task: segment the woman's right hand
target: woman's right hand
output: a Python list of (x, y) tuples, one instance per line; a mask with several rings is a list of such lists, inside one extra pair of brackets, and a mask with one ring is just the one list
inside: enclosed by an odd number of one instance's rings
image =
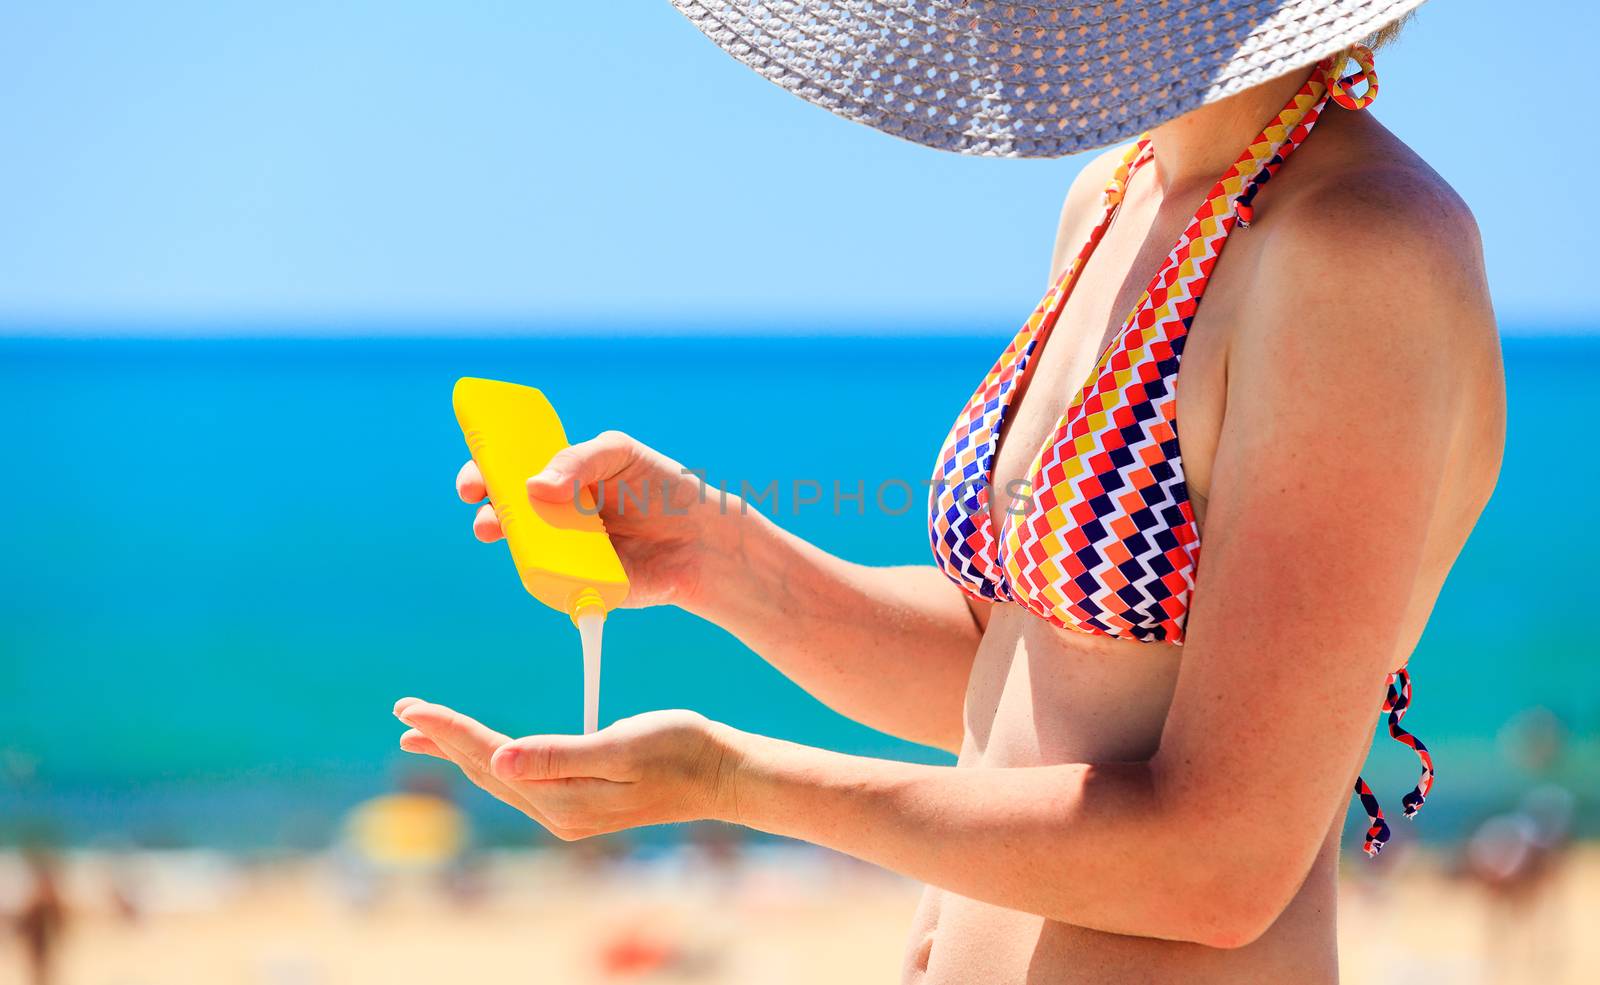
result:
[[(708, 562), (737, 539), (732, 530), (742, 516), (739, 500), (730, 496), (725, 507), (717, 495), (706, 495), (701, 481), (676, 462), (620, 432), (610, 431), (556, 453), (543, 471), (527, 480), (527, 496), (541, 502), (573, 502), (578, 487), (590, 491), (631, 584), (625, 607), (644, 607), (669, 603), (690, 609), (706, 587)], [(487, 490), (476, 463), (469, 460), (460, 470), (456, 480), (457, 492), (465, 503), (481, 503), (472, 524), (477, 539), (489, 544), (503, 538), (498, 516), (486, 500)]]

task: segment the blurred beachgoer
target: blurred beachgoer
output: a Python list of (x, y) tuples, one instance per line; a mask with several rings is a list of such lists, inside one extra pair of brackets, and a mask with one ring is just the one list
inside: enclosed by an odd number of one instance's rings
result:
[(419, 771), (405, 775), (399, 792), (374, 797), (353, 809), (346, 819), (340, 848), (347, 894), (360, 908), (377, 904), (387, 886), (396, 877), (419, 877), (453, 896), (452, 882), (469, 842), (469, 825), (462, 811), (449, 799), (447, 779), (435, 773)]
[(1536, 776), (1550, 779), (1562, 764), (1567, 748), (1569, 736), (1568, 730), (1562, 719), (1547, 707), (1535, 706), (1516, 713), (1500, 732), (1499, 743), (1504, 754), (1518, 767)]
[[(1338, 833), (1352, 792), (1369, 815), (1362, 849), (1375, 855), (1432, 791), (1432, 753), (1413, 733), (1410, 660), (1447, 576), (1495, 485), (1504, 445), (1504, 375), (1476, 221), (1444, 179), (1364, 109), (1379, 90), (1372, 50), (1420, 0), (995, 0), (979, 3), (674, 0), (713, 41), (798, 95), (909, 140), (976, 155), (1055, 156), (1124, 142), (1086, 164), (1050, 214), (1060, 214), (1047, 289), (963, 405), (933, 465), (926, 525), (933, 565), (879, 567), (848, 562), (796, 537), (736, 495), (713, 495), (670, 457), (614, 431), (559, 451), (525, 489), (540, 504), (591, 494), (631, 581), (627, 606), (678, 605), (721, 626), (821, 700), (858, 722), (957, 754), (954, 768), (847, 756), (743, 732), (683, 710), (639, 714), (587, 736), (506, 736), (448, 708), (407, 697), (395, 704), (405, 750), (450, 759), (480, 786), (567, 840), (648, 824), (716, 818), (843, 851), (928, 883), (902, 974), (911, 983), (1335, 982)], [(872, 394), (818, 394), (815, 442), (844, 429), (887, 445), (924, 439), (888, 428)], [(1418, 758), (1411, 790), (1374, 791), (1359, 777), (1378, 717)], [(684, 391), (676, 408), (715, 433), (722, 408), (715, 393)], [(486, 499), (482, 473), (469, 461), (456, 476), (465, 502)], [(472, 519), (481, 540), (504, 536), (492, 502)]]
[(609, 977), (636, 977), (659, 973), (672, 968), (682, 957), (676, 943), (645, 926), (629, 925), (602, 942), (597, 953), (598, 963), (602, 972)]
[[(1577, 804), (1573, 791), (1548, 779), (1525, 794), (1515, 810), (1488, 818), (1478, 826), (1464, 848), (1465, 873), (1482, 887), (1487, 897), (1483, 939), (1491, 982), (1562, 981), (1571, 944), (1567, 937), (1567, 915), (1563, 879), (1570, 858)], [(1501, 734), (1506, 754), (1515, 764), (1536, 775), (1547, 777), (1557, 774), (1567, 747), (1567, 729), (1554, 713), (1540, 706), (1519, 714)]]
[(34, 985), (48, 985), (54, 980), (53, 973), (61, 939), (66, 928), (67, 912), (60, 892), (56, 860), (46, 852), (37, 850), (28, 853), (26, 860), (29, 877), (29, 887), (15, 919), (15, 927), (21, 944), (30, 982)]
[(726, 898), (732, 895), (744, 877), (744, 837), (740, 830), (732, 826), (716, 822), (704, 822), (692, 826), (689, 846), (686, 850), (696, 870), (694, 875), (716, 894)]
[(602, 936), (594, 956), (603, 977), (621, 979), (667, 979), (681, 981), (714, 981), (724, 961), (726, 947), (672, 921), (640, 914)]

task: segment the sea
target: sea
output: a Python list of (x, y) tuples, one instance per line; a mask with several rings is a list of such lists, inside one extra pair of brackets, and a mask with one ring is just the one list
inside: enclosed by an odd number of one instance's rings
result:
[[(201, 846), (253, 853), (324, 846), (352, 805), (401, 783), (423, 764), (397, 751), (393, 701), (408, 694), (450, 704), (511, 735), (580, 728), (582, 663), (572, 625), (522, 592), (503, 546), (476, 543), (452, 480), (466, 453), (449, 405), (453, 380), (467, 374), (525, 382), (546, 391), (574, 440), (620, 428), (717, 482), (778, 490), (765, 512), (831, 552), (873, 565), (928, 562), (921, 487), (952, 418), (1005, 343), (1005, 336), (855, 334), (534, 335), (477, 337), (9, 338), (0, 347), (0, 845), (44, 838), (63, 845)], [(1600, 776), (1600, 607), (1592, 565), (1600, 564), (1595, 437), (1600, 336), (1507, 337), (1510, 436), (1498, 490), (1450, 577), (1412, 664), (1416, 688), (1409, 726), (1433, 748), (1439, 780), (1424, 817), (1401, 833), (1449, 842), (1543, 784), (1576, 790), (1583, 826), (1597, 834), (1594, 777)], [(864, 755), (943, 763), (950, 757), (856, 725), (813, 700), (722, 630), (672, 608), (617, 612), (606, 625), (602, 719), (683, 706), (744, 729)], [(485, 842), (519, 844), (539, 838), (522, 817), (465, 788), (460, 791)], [(1392, 806), (1416, 778), (1410, 751), (1380, 738), (1367, 777)], [(855, 655), (869, 674), (873, 653)]]

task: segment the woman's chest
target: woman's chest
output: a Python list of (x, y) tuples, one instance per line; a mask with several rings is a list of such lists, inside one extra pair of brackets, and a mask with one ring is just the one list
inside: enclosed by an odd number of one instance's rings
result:
[[(1055, 319), (1037, 339), (1016, 377), (1014, 390), (1001, 420), (1000, 445), (993, 464), (992, 515), (998, 528), (1009, 511), (1022, 512), (1041, 450), (1063, 441), (1068, 425), (1067, 415), (1081, 399), (1106, 386), (1115, 392), (1100, 399), (1105, 403), (1127, 402), (1127, 361), (1151, 363), (1139, 368), (1141, 381), (1157, 375), (1160, 391), (1170, 393), (1171, 405), (1162, 411), (1173, 416), (1185, 476), (1197, 513), (1203, 510), (1226, 404), (1226, 351), (1230, 329), (1241, 316), (1249, 277), (1217, 264), (1207, 282), (1201, 303), (1185, 318), (1176, 303), (1146, 303), (1152, 275), (1164, 266), (1171, 241), (1164, 238), (1172, 220), (1133, 217), (1124, 227), (1114, 225), (1080, 271)], [(1128, 335), (1130, 317), (1143, 307), (1136, 335)], [(1176, 358), (1164, 359), (1159, 345), (1178, 349)], [(1239, 269), (1254, 266), (1247, 256), (1239, 256)]]

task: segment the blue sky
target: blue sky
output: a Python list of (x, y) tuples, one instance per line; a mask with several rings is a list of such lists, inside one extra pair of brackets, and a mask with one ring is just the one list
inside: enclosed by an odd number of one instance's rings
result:
[[(487, 326), (590, 322), (639, 326), (843, 325), (870, 330), (983, 327), (1024, 317), (1042, 289), (1059, 199), (1085, 158), (1046, 162), (973, 160), (921, 149), (833, 117), (773, 87), (717, 50), (664, 1), (294, 3), (249, 6), (208, 3), (3, 4), (0, 15), (0, 332), (211, 332), (482, 331)], [(1374, 111), (1432, 162), (1474, 208), (1484, 232), (1496, 304), (1508, 331), (1583, 331), (1600, 325), (1587, 306), (1596, 210), (1587, 176), (1597, 149), (1589, 105), (1599, 16), (1588, 2), (1539, 4), (1563, 22), (1527, 16), (1534, 6), (1481, 0), (1433, 0), (1379, 65), (1384, 88)]]

